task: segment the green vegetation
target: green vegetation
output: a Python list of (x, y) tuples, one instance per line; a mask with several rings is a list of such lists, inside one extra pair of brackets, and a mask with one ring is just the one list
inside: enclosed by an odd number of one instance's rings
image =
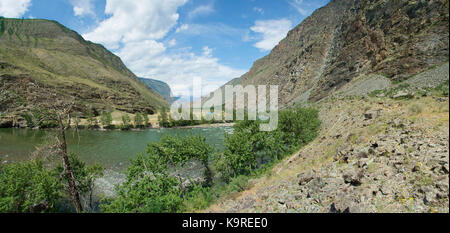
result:
[(51, 172), (47, 170), (42, 162), (38, 161), (28, 161), (30, 162), (16, 163), (0, 167), (0, 181), (1, 185), (0, 192), (0, 212), (7, 213), (41, 212), (54, 212), (58, 201), (62, 196), (62, 186), (57, 177), (53, 176)]
[[(15, 100), (2, 103), (2, 107), (15, 117), (21, 117), (26, 112), (42, 103), (51, 103), (55, 100), (49, 96), (42, 95), (42, 90), (46, 89), (57, 95), (58, 99), (73, 100), (76, 106), (80, 107), (85, 104), (93, 105), (95, 112), (101, 112), (105, 109), (111, 109), (123, 102), (129, 102), (122, 111), (133, 114), (136, 110), (150, 113), (156, 109), (168, 106), (168, 102), (141, 82), (122, 62), (119, 58), (100, 45), (86, 41), (74, 31), (68, 29), (54, 21), (39, 19), (17, 19), (1, 18), (0, 23), (0, 58), (2, 65), (1, 74), (8, 77), (5, 83), (8, 91), (15, 92), (17, 96), (25, 100), (29, 107), (20, 106)], [(102, 101), (102, 94), (113, 97), (110, 101)], [(34, 48), (38, 49), (41, 57), (33, 55)], [(25, 78), (22, 74), (27, 74)]]
[(129, 115), (127, 114), (123, 114), (121, 118), (122, 118), (122, 123), (120, 127), (123, 130), (128, 130), (132, 128), (131, 121), (131, 119)]
[[(192, 135), (187, 137), (171, 136), (166, 136), (156, 143), (149, 143), (145, 152), (138, 155), (126, 170), (126, 182), (116, 187), (118, 196), (114, 198), (106, 198), (101, 202), (100, 207), (103, 212), (125, 213), (148, 212), (181, 212), (197, 210), (205, 208), (221, 197), (248, 189), (251, 184), (249, 180), (267, 173), (279, 161), (313, 140), (317, 135), (320, 125), (317, 109), (300, 109), (284, 110), (279, 113), (279, 128), (272, 132), (260, 132), (259, 127), (264, 121), (251, 121), (247, 120), (236, 122), (233, 135), (227, 135), (225, 141), (226, 151), (218, 154), (207, 144), (205, 137)], [(53, 167), (38, 161), (11, 164), (0, 168), (0, 180), (2, 184), (0, 191), (0, 212), (55, 212), (64, 200), (70, 200), (70, 191), (69, 180), (65, 175), (65, 168), (60, 164)], [(92, 192), (95, 179), (103, 176), (103, 168), (97, 165), (89, 167), (74, 154), (69, 154), (68, 158), (73, 170), (73, 175), (82, 199), (87, 206), (82, 208), (86, 211), (93, 211), (93, 201)], [(184, 181), (172, 173), (182, 168), (189, 162), (200, 162), (205, 169), (205, 173), (201, 181), (192, 181), (186, 186)], [(131, 127), (130, 115), (124, 114), (122, 118), (122, 128)], [(103, 125), (108, 125), (110, 121), (110, 113), (105, 113), (101, 115)], [(144, 124), (145, 115), (139, 114), (142, 119), (135, 119), (136, 125)]]
[(111, 112), (106, 112), (101, 115), (101, 124), (102, 124), (104, 128), (108, 129), (115, 128), (112, 125), (112, 121), (113, 121)]
[(128, 213), (145, 212), (180, 212), (183, 208), (183, 194), (190, 191), (183, 191), (179, 188), (180, 182), (177, 178), (169, 176), (169, 172), (170, 168), (182, 166), (188, 161), (196, 158), (206, 164), (212, 150), (206, 142), (204, 137), (196, 136), (192, 136), (185, 138), (166, 136), (161, 141), (161, 143), (150, 143), (145, 154), (137, 157), (127, 169), (127, 179), (125, 183), (117, 188), (118, 194), (118, 198), (111, 200), (107, 200), (101, 207), (106, 212)]
[(194, 120), (194, 115), (192, 111), (191, 110), (190, 116), (190, 120), (180, 120), (176, 121), (170, 118), (169, 113), (168, 115), (168, 110), (164, 108), (162, 108), (160, 112), (160, 116), (158, 117), (158, 121), (160, 126), (166, 128), (180, 127), (193, 126), (205, 124), (223, 123), (225, 121), (206, 120), (203, 115), (201, 120)]
[(5, 20), (2, 18), (0, 18), (0, 37), (3, 35), (6, 29), (5, 24)]
[(160, 127), (169, 128), (171, 127), (169, 120), (169, 116), (168, 115), (167, 110), (166, 108), (162, 108), (160, 112), (160, 115), (158, 116), (158, 120)]
[(446, 81), (435, 88), (434, 90), (438, 96), (447, 97), (449, 97), (449, 80)]
[(183, 166), (187, 162), (194, 159), (201, 161), (205, 167), (207, 167), (209, 158), (212, 151), (212, 149), (206, 142), (206, 138), (201, 136), (194, 135), (187, 137), (182, 137), (164, 136), (159, 143), (149, 143), (147, 150), (147, 154), (156, 154), (159, 158), (164, 160), (166, 164), (173, 166)]
[[(168, 136), (162, 138), (159, 143), (150, 143), (145, 153), (138, 156), (127, 170), (127, 181), (122, 185), (117, 187), (118, 198), (105, 200), (101, 207), (106, 212), (132, 213), (139, 212), (177, 212), (198, 210), (205, 208), (220, 197), (245, 190), (250, 187), (248, 182), (250, 178), (260, 176), (270, 170), (274, 164), (301, 147), (312, 141), (317, 135), (321, 124), (318, 118), (318, 111), (313, 109), (300, 109), (280, 111), (280, 121), (278, 130), (271, 132), (259, 132), (259, 126), (263, 121), (239, 121), (234, 127), (234, 134), (226, 136), (225, 142), (226, 148), (224, 153), (215, 155), (212, 150), (206, 143), (204, 137), (192, 136), (184, 138)], [(199, 160), (207, 169), (207, 179), (213, 181), (206, 184), (195, 184), (183, 189), (181, 187), (181, 181), (169, 175), (169, 171), (178, 168), (191, 160)], [(162, 113), (160, 121), (165, 119)]]
[(219, 169), (222, 174), (222, 178), (227, 181), (240, 175), (248, 175), (256, 169), (267, 163), (271, 163), (282, 159), (296, 149), (307, 144), (317, 137), (320, 124), (318, 117), (318, 111), (313, 109), (300, 109), (280, 111), (279, 116), (279, 126), (277, 130), (272, 132), (263, 132), (259, 131), (259, 125), (263, 122), (259, 121), (242, 121), (237, 123), (234, 127), (234, 134), (227, 136), (225, 142), (227, 148), (219, 164)]
[(87, 120), (88, 128), (96, 128), (98, 127), (98, 123), (96, 119), (93, 111), (89, 108), (87, 110), (86, 116), (87, 114)]
[[(49, 165), (39, 160), (33, 160), (25, 162), (8, 164), (0, 167), (0, 182), (2, 185), (0, 189), (0, 212), (5, 213), (15, 213), (56, 212), (63, 201), (70, 199), (68, 191), (69, 190), (66, 177), (64, 175), (64, 169), (61, 164), (52, 169), (47, 168)], [(92, 166), (88, 166), (75, 155), (73, 153), (70, 157), (74, 176), (81, 194), (85, 196), (89, 201), (89, 205), (92, 211), (92, 193), (94, 186), (94, 180), (102, 175), (103, 168), (97, 165)]]
[(134, 123), (136, 128), (143, 128), (144, 126), (144, 119), (142, 115), (140, 114), (142, 113), (136, 113), (134, 119)]
[[(81, 195), (85, 197), (88, 201), (89, 207), (92, 211), (93, 207), (93, 195), (94, 183), (95, 179), (103, 176), (104, 168), (99, 165), (95, 164), (96, 165), (90, 166), (86, 165), (76, 154), (69, 154), (69, 160), (73, 170), (73, 174), (77, 182), (77, 186)], [(64, 173), (64, 167), (60, 163), (54, 170), (55, 175), (59, 175)], [(69, 190), (68, 183), (67, 179), (61, 180), (62, 184), (65, 188), (64, 190)], [(66, 191), (68, 197), (70, 194)]]
[(44, 108), (36, 107), (34, 108), (33, 108), (31, 112), (25, 113), (22, 115), (26, 122), (27, 127), (32, 128), (33, 128), (37, 127), (41, 129), (58, 127), (56, 126), (58, 125), (56, 121), (48, 118), (47, 116), (51, 114), (49, 110)]
[(143, 113), (142, 115), (145, 128), (146, 127), (152, 126), (151, 125), (149, 122), (149, 118), (147, 113)]
[(127, 169), (127, 178), (126, 182), (117, 188), (118, 194), (118, 198), (106, 202), (100, 206), (104, 212), (127, 213), (150, 212), (148, 213), (177, 212), (182, 202), (182, 191), (178, 188), (179, 182), (176, 178), (168, 176), (168, 170), (166, 165), (154, 154), (148, 154), (147, 156), (139, 155)]

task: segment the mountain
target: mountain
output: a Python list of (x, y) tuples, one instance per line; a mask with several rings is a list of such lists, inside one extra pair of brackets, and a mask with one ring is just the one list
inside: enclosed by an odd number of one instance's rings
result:
[(260, 178), (249, 179), (248, 189), (226, 197), (202, 212), (211, 213), (223, 212), (232, 213), (409, 213), (449, 213), (449, 176), (449, 62), (449, 0), (426, 1), (388, 0), (332, 0), (329, 4), (315, 12), (290, 32), (269, 55), (256, 62), (249, 72), (240, 78), (233, 80), (228, 84), (257, 85), (280, 85), (280, 102), (285, 106), (309, 102), (319, 113), (321, 128), (316, 139), (276, 165)]
[(160, 95), (141, 82), (123, 63), (120, 58), (116, 56), (100, 45), (85, 40), (75, 32), (54, 21), (35, 19), (28, 20), (0, 18), (0, 113), (11, 118), (19, 118), (25, 112), (32, 111), (39, 103), (55, 101), (50, 97), (41, 94), (44, 89), (55, 94), (63, 101), (74, 99), (77, 110), (83, 115), (89, 107), (96, 114), (106, 111), (121, 111), (130, 113), (145, 112), (152, 114), (160, 107), (168, 106), (168, 102)]
[(162, 96), (164, 97), (164, 99), (170, 103), (174, 102), (178, 98), (174, 97), (172, 91), (170, 87), (167, 83), (157, 80), (144, 78), (140, 78), (142, 82)]
[(284, 105), (297, 103), (314, 102), (344, 88), (355, 81), (366, 78), (370, 76), (383, 77), (394, 83), (406, 80), (421, 72), (448, 61), (449, 53), (449, 0), (432, 1), (382, 0), (332, 0), (325, 6), (319, 9), (288, 33), (287, 37), (274, 48), (269, 55), (255, 62), (250, 71), (232, 83), (247, 85), (279, 85), (279, 92), (280, 104)]

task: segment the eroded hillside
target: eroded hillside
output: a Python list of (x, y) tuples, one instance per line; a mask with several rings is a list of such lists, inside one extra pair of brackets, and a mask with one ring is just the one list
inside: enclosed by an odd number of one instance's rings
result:
[(373, 74), (382, 76), (392, 81), (398, 82), (408, 79), (416, 74), (447, 61), (449, 54), (448, 46), (449, 36), (448, 26), (449, 21), (448, 0), (430, 1), (419, 1), (397, 0), (387, 1), (379, 0), (375, 1), (333, 0), (326, 6), (316, 11), (299, 25), (288, 33), (287, 37), (276, 46), (269, 55), (255, 62), (251, 70), (234, 83), (245, 85), (253, 84), (280, 85), (280, 102), (284, 105), (317, 101), (340, 89), (354, 79)]
[(0, 111), (2, 118), (0, 124), (5, 127), (24, 124), (22, 116), (25, 112), (29, 112), (43, 103), (55, 101), (52, 97), (41, 93), (55, 93), (61, 101), (75, 101), (76, 105), (75, 109), (84, 117), (88, 108), (97, 115), (105, 111), (119, 111), (131, 113), (142, 112), (153, 114), (158, 108), (169, 105), (161, 96), (143, 84), (122, 62), (119, 58), (108, 51), (103, 46), (86, 41), (78, 34), (53, 21), (41, 20), (28, 20), (0, 18)]
[[(449, 212), (449, 134), (448, 63), (442, 66), (418, 75), (414, 82), (404, 83), (365, 95), (358, 96), (341, 93), (327, 97), (312, 106), (319, 109), (323, 124), (319, 137), (291, 157), (283, 161), (264, 177), (251, 181), (251, 188), (241, 193), (235, 194), (219, 201), (216, 205), (207, 210), (211, 212), (288, 212), (292, 213), (315, 212), (327, 213), (334, 212)], [(445, 78), (438, 86), (435, 80)]]

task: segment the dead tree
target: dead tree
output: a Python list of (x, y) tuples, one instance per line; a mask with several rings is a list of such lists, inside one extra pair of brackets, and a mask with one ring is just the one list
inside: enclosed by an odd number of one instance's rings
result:
[[(59, 98), (57, 94), (51, 92), (44, 88), (39, 88), (42, 96), (46, 96), (47, 99), (43, 101), (34, 101), (39, 102), (39, 106), (49, 110), (49, 114), (39, 121), (48, 120), (52, 120), (57, 122), (59, 127), (59, 136), (58, 145), (56, 145), (58, 153), (60, 154), (62, 159), (64, 170), (63, 175), (67, 180), (69, 187), (69, 192), (72, 202), (77, 213), (83, 212), (83, 207), (81, 203), (80, 193), (73, 172), (72, 166), (71, 166), (67, 149), (66, 132), (67, 129), (70, 128), (71, 122), (71, 114), (73, 110), (75, 103), (73, 100), (70, 101)], [(65, 124), (65, 118), (67, 121)]]
[[(60, 141), (60, 150), (64, 165), (65, 175), (69, 185), (69, 192), (73, 203), (77, 213), (82, 213), (83, 209), (81, 202), (79, 190), (76, 183), (76, 180), (73, 174), (73, 170), (70, 162), (67, 150), (66, 131), (70, 126), (71, 118), (71, 112), (74, 104), (73, 102), (69, 104), (62, 104), (54, 105), (53, 108), (55, 112), (55, 116), (59, 126), (59, 132), (61, 140)], [(64, 125), (64, 117), (67, 117), (67, 123), (68, 124)]]

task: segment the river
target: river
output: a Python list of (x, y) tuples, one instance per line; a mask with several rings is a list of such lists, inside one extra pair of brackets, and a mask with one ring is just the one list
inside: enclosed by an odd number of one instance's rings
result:
[[(137, 153), (144, 152), (148, 143), (159, 141), (162, 136), (167, 135), (172, 135), (187, 136), (193, 134), (199, 134), (205, 136), (208, 144), (219, 151), (223, 151), (223, 141), (225, 133), (230, 133), (233, 129), (229, 127), (214, 127), (210, 128), (202, 128), (164, 129), (151, 129), (140, 131), (103, 131), (81, 130), (77, 134), (72, 130), (67, 131), (68, 150), (79, 155), (83, 161), (89, 164), (97, 163), (108, 169), (116, 171), (122, 171), (129, 165), (130, 159), (135, 158)], [(49, 130), (11, 129), (0, 129), (0, 163), (8, 163), (26, 160), (35, 149), (44, 143), (51, 134), (55, 134), (57, 131)]]

